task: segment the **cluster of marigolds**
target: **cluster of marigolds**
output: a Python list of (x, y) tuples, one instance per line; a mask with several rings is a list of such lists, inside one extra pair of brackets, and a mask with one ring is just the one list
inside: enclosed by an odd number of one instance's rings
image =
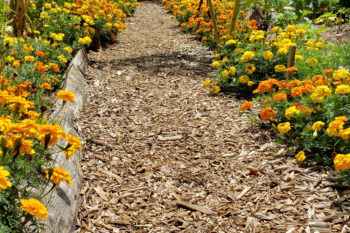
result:
[[(97, 30), (104, 39), (115, 39), (117, 33), (122, 31), (126, 26), (123, 22), (126, 17), (132, 13), (137, 3), (132, 0), (121, 1), (95, 0), (78, 0), (74, 3), (66, 3), (59, 5), (52, 1), (43, 5), (38, 21), (40, 30), (34, 31), (35, 37), (19, 38), (7, 36), (2, 40), (6, 47), (6, 53), (0, 61), (0, 163), (0, 191), (2, 210), (7, 210), (1, 215), (12, 214), (17, 216), (6, 216), (5, 225), (12, 229), (17, 229), (9, 220), (22, 221), (23, 214), (18, 213), (19, 208), (38, 218), (47, 219), (48, 212), (45, 206), (40, 200), (49, 193), (44, 193), (49, 181), (53, 182), (53, 187), (64, 181), (68, 184), (72, 183), (69, 172), (59, 167), (49, 167), (55, 159), (52, 154), (53, 146), (64, 152), (67, 160), (73, 155), (76, 150), (81, 150), (82, 146), (79, 138), (66, 133), (60, 126), (45, 117), (45, 113), (49, 99), (44, 97), (60, 87), (66, 67), (73, 54), (81, 48), (90, 44)], [(68, 91), (60, 90), (55, 98), (62, 99), (64, 105), (74, 101), (75, 97), (74, 93)], [(24, 224), (35, 219), (26, 217)]]
[[(234, 2), (225, 0), (213, 2), (216, 10), (219, 33), (219, 38), (215, 41), (213, 25), (210, 15), (207, 0), (199, 7), (199, 1), (189, 0), (163, 0), (166, 9), (171, 12), (186, 30), (197, 35), (209, 46), (214, 45), (217, 49), (216, 60), (211, 64), (217, 70), (216, 81), (206, 80), (202, 86), (210, 89), (214, 95), (222, 91), (236, 92), (238, 96), (251, 98), (254, 94), (258, 107), (264, 108), (258, 113), (250, 100), (241, 105), (240, 111), (249, 113), (257, 120), (264, 124), (269, 123), (278, 135), (278, 140), (300, 150), (295, 156), (297, 160), (301, 162), (307, 159), (313, 159), (323, 164), (334, 162), (335, 170), (345, 177), (345, 182), (350, 183), (350, 150), (350, 119), (350, 73), (346, 68), (330, 69), (325, 69), (314, 54), (320, 53), (326, 48), (326, 43), (317, 36), (310, 35), (306, 27), (300, 28), (294, 25), (288, 25), (284, 29), (275, 25), (269, 32), (258, 30), (256, 20), (246, 20), (246, 14), (241, 11), (240, 18), (236, 23), (234, 31), (230, 34), (230, 29), (234, 6)], [(291, 46), (296, 46), (295, 66), (287, 67), (288, 55)], [(286, 80), (287, 73), (290, 78)]]

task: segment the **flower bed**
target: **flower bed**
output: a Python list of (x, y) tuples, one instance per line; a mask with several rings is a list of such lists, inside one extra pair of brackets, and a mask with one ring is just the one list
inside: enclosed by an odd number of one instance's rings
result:
[[(0, 61), (0, 78), (1, 148), (0, 181), (0, 204), (1, 208), (0, 221), (0, 232), (21, 232), (28, 227), (32, 229), (40, 229), (44, 224), (39, 219), (47, 219), (48, 211), (45, 205), (41, 201), (57, 186), (63, 181), (71, 185), (70, 174), (62, 168), (52, 166), (56, 159), (55, 153), (64, 152), (65, 159), (69, 160), (76, 150), (81, 150), (82, 145), (79, 138), (65, 132), (55, 119), (47, 119), (45, 113), (52, 101), (49, 97), (53, 92), (60, 88), (67, 65), (77, 51), (91, 43), (97, 29), (100, 33), (101, 37), (106, 40), (113, 40), (126, 26), (123, 22), (126, 17), (132, 13), (136, 5), (136, 1), (121, 1), (79, 0), (74, 3), (45, 3), (39, 17), (36, 21), (40, 30), (34, 30), (36, 36), (29, 38), (19, 38), (2, 35), (1, 40), (3, 54)], [(57, 92), (56, 98), (63, 100), (62, 108), (74, 101), (75, 97), (74, 93), (62, 90)], [(56, 145), (55, 149), (49, 149)]]
[[(199, 7), (199, 1), (183, 1), (163, 0), (166, 9), (174, 14), (176, 18), (186, 30), (198, 36), (205, 43), (215, 49), (216, 57), (211, 66), (217, 69), (215, 83), (207, 79), (202, 86), (209, 88), (214, 95), (223, 92), (235, 92), (238, 97), (252, 98), (264, 108), (259, 112), (250, 111), (253, 120), (264, 124), (268, 123), (278, 134), (278, 141), (301, 151), (296, 157), (298, 161), (307, 160), (329, 165), (333, 164), (345, 183), (350, 183), (349, 124), (350, 108), (350, 76), (349, 71), (344, 68), (338, 68), (344, 65), (344, 58), (335, 55), (332, 51), (337, 51), (334, 46), (323, 41), (319, 35), (319, 31), (312, 29), (310, 25), (289, 25), (283, 29), (277, 26), (273, 27), (269, 32), (258, 30), (256, 20), (246, 20), (247, 14), (241, 11), (240, 18), (236, 23), (234, 31), (230, 32), (235, 3), (231, 1), (214, 1), (219, 32), (219, 38), (215, 39), (213, 24), (206, 1)], [(296, 45), (295, 65), (287, 67), (289, 49)], [(246, 102), (241, 107), (241, 111), (251, 110), (253, 102)], [(285, 80), (288, 73), (289, 80)]]

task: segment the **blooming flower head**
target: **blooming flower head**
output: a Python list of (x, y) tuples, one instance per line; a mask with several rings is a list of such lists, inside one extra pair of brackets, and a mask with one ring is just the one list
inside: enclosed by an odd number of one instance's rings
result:
[(254, 65), (252, 64), (248, 64), (245, 69), (245, 71), (249, 74), (253, 74), (256, 69)]
[[(69, 172), (68, 172), (63, 169), (59, 167), (55, 167), (54, 169), (53, 167), (52, 173), (50, 177), (50, 180), (52, 180), (54, 184), (59, 185), (63, 179), (64, 180), (65, 180), (67, 184), (71, 184), (72, 182), (72, 181), (69, 175), (70, 175)], [(47, 169), (46, 174), (46, 178), (49, 179), (50, 172)]]
[(41, 218), (45, 220), (49, 217), (47, 217), (48, 212), (46, 208), (39, 200), (32, 198), (28, 199), (22, 199), (20, 200), (21, 204), (22, 204), (21, 209), (28, 212), (30, 214), (37, 217), (37, 219), (38, 221), (40, 217)]
[(12, 186), (11, 182), (8, 180), (8, 176), (11, 174), (6, 170), (3, 168), (5, 167), (0, 166), (0, 191), (2, 191), (4, 189), (8, 188)]
[(253, 103), (250, 101), (248, 101), (244, 103), (240, 106), (240, 109), (243, 111), (245, 111), (249, 109), (253, 106)]
[(285, 117), (288, 119), (290, 119), (292, 116), (300, 113), (300, 109), (299, 111), (296, 106), (292, 106), (288, 108), (285, 110)]
[(260, 112), (260, 118), (263, 120), (267, 120), (271, 121), (275, 119), (276, 115), (276, 114), (272, 108), (268, 107), (264, 109)]
[(214, 94), (218, 94), (220, 91), (220, 86), (214, 85), (212, 87), (212, 93)]
[(237, 40), (229, 39), (231, 40), (226, 41), (225, 45), (232, 45), (237, 43)]
[(286, 67), (283, 65), (276, 65), (275, 68), (275, 72), (285, 72), (286, 71)]
[(225, 69), (221, 72), (221, 77), (223, 78), (227, 78), (229, 75), (229, 71)]
[(333, 79), (336, 80), (349, 79), (350, 77), (350, 72), (344, 68), (345, 69), (339, 69), (335, 71), (334, 71), (333, 75)]
[(288, 32), (296, 32), (296, 26), (294, 25), (287, 25), (286, 30)]
[(328, 86), (324, 85), (320, 85), (316, 87), (311, 96), (312, 101), (315, 103), (321, 103), (323, 99), (327, 96), (330, 96), (332, 93), (332, 91)]
[(275, 88), (275, 86), (279, 84), (278, 80), (276, 79), (267, 79), (269, 80), (265, 80), (260, 82), (258, 88), (252, 92), (255, 93), (261, 93), (267, 91), (271, 92), (276, 91)]
[(344, 171), (350, 169), (350, 154), (344, 155), (346, 154), (337, 154), (335, 157), (333, 163), (334, 161), (335, 170), (338, 171)]
[(287, 133), (291, 130), (290, 123), (291, 122), (286, 122), (284, 123), (280, 123), (277, 128), (280, 134), (281, 133)]
[(66, 155), (66, 159), (68, 160), (70, 156), (74, 155), (73, 154), (76, 150), (80, 151), (82, 148), (81, 142), (80, 138), (71, 135), (67, 135), (69, 136), (64, 140), (69, 142), (70, 143), (66, 146), (68, 147), (64, 152)]
[(290, 67), (286, 68), (286, 71), (289, 72), (297, 71), (299, 69), (295, 66)]
[(253, 51), (245, 51), (242, 56), (241, 59), (242, 60), (245, 62), (247, 62), (254, 59), (255, 55)]
[(335, 120), (330, 123), (326, 131), (327, 131), (328, 136), (333, 136), (335, 137), (340, 136), (341, 132), (343, 131), (343, 127), (346, 121), (348, 120), (346, 116), (342, 116), (340, 117), (336, 117)]
[(25, 44), (22, 46), (22, 50), (25, 52), (31, 52), (35, 49), (29, 44)]
[(335, 91), (335, 94), (341, 95), (339, 94), (346, 95), (350, 93), (350, 86), (348, 85), (338, 85)]
[(211, 86), (211, 81), (212, 80), (208, 79), (204, 81), (203, 86), (203, 87), (208, 88)]
[(274, 95), (273, 98), (274, 100), (279, 101), (283, 100), (287, 100), (287, 95), (284, 93), (278, 93)]
[(212, 64), (213, 69), (214, 68), (216, 68), (220, 67), (220, 62), (216, 61), (215, 60)]
[(73, 92), (62, 90), (60, 90), (57, 94), (57, 98), (60, 99), (64, 100), (65, 101), (69, 101), (73, 103), (75, 98), (75, 96)]
[(316, 121), (318, 122), (314, 122), (312, 126), (312, 130), (314, 131), (319, 130), (321, 130), (325, 124), (325, 123), (321, 121)]
[(274, 54), (270, 51), (265, 51), (263, 55), (263, 58), (266, 60), (271, 60), (274, 56)]
[(301, 162), (305, 160), (306, 158), (304, 151), (300, 151), (295, 155), (295, 159), (296, 158), (298, 162)]
[(239, 82), (244, 84), (249, 82), (250, 79), (248, 75), (243, 75), (239, 77)]
[(229, 69), (230, 76), (231, 75), (235, 75), (236, 71), (236, 68), (233, 66), (232, 65)]

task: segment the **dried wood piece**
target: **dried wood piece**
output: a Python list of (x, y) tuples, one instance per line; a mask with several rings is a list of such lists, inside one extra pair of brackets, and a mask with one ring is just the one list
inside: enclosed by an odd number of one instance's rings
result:
[(251, 188), (252, 187), (247, 187), (243, 190), (242, 191), (236, 198), (236, 200), (238, 200), (246, 194)]
[(182, 135), (170, 136), (164, 137), (160, 135), (158, 138), (158, 140), (163, 141), (169, 141), (178, 140), (182, 139)]
[(216, 214), (216, 212), (212, 211), (212, 210), (205, 206), (201, 206), (195, 205), (187, 202), (181, 201), (179, 201), (175, 203), (177, 204), (177, 205), (184, 208), (192, 210), (198, 211), (205, 214), (210, 215)]

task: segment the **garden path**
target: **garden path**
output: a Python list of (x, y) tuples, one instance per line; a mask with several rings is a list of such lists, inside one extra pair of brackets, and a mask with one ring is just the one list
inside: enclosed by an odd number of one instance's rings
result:
[[(344, 225), (350, 215), (337, 204), (338, 193), (328, 186), (333, 184), (327, 180), (328, 175), (319, 171), (320, 167), (299, 167), (293, 159), (285, 156), (285, 150), (273, 146), (269, 133), (252, 126), (247, 118), (238, 115), (239, 100), (227, 95), (211, 96), (201, 83), (210, 76), (213, 70), (210, 66), (213, 55), (201, 43), (182, 31), (157, 2), (142, 2), (133, 17), (129, 18), (127, 31), (118, 37), (118, 42), (108, 46), (101, 52), (89, 52), (90, 66), (87, 73), (87, 99), (83, 117), (77, 127), (85, 142), (82, 160), (84, 181), (81, 193), (82, 203), (78, 217), (77, 232), (278, 232), (310, 232), (317, 225), (333, 232), (346, 232)], [(189, 202), (198, 206), (188, 206)]]

